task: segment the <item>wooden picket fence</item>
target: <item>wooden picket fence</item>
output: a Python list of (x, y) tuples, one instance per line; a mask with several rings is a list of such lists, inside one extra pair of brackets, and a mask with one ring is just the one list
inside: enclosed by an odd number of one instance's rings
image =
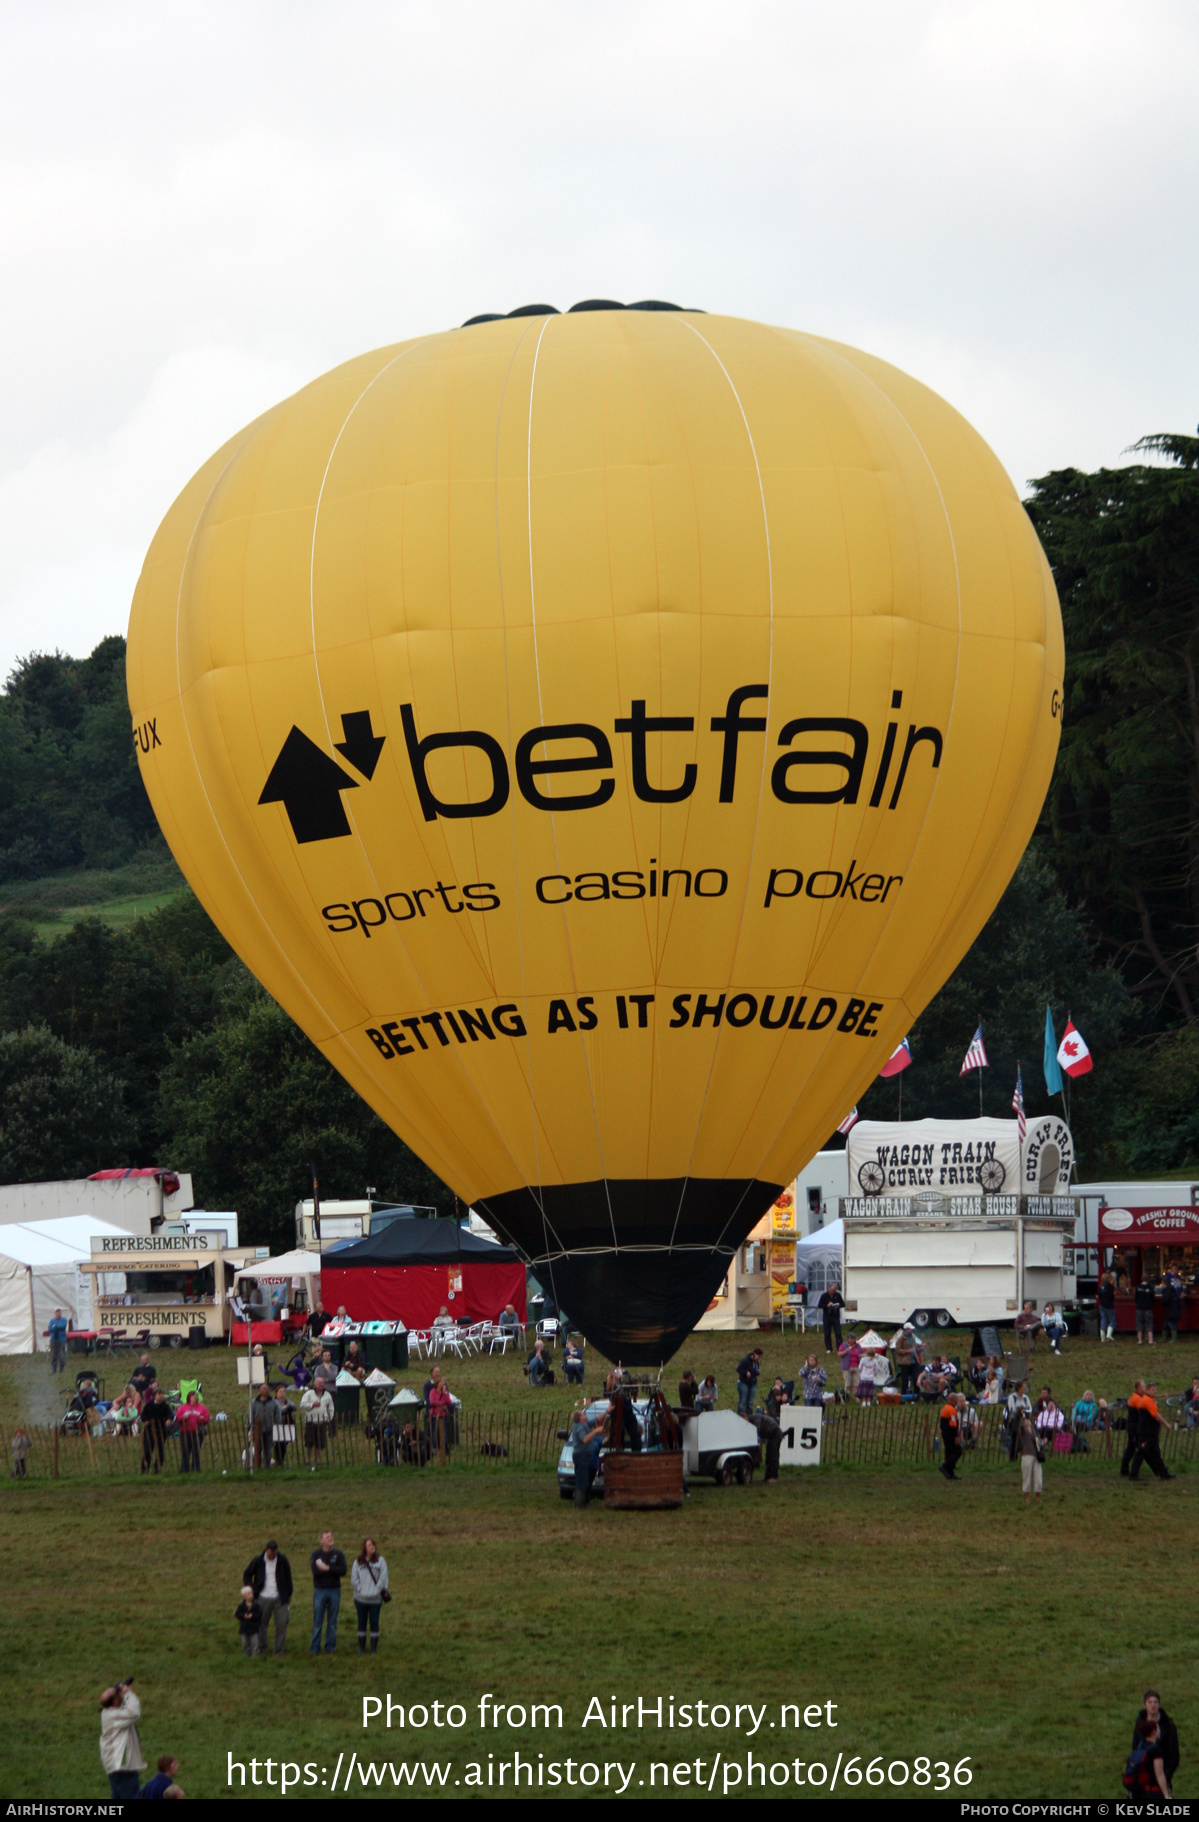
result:
[[(938, 1405), (917, 1403), (886, 1407), (830, 1404), (825, 1408), (821, 1456), (825, 1464), (874, 1466), (913, 1465), (939, 1458)], [(570, 1413), (542, 1407), (516, 1415), (459, 1411), (457, 1440), (448, 1439), (444, 1454), (435, 1433), (425, 1466), (433, 1472), (452, 1465), (534, 1467), (556, 1464), (562, 1447), (559, 1431), (569, 1426)], [(137, 1477), (142, 1473), (142, 1437), (101, 1433), (65, 1434), (55, 1425), (25, 1425), (30, 1441), (25, 1478), (32, 1480)], [(339, 1419), (318, 1462), (321, 1467), (342, 1469), (393, 1468), (403, 1473), (413, 1467), (363, 1424)], [(249, 1473), (248, 1446), (244, 1419), (229, 1417), (225, 1423), (213, 1423), (202, 1445), (200, 1473), (208, 1477)], [(1047, 1456), (1051, 1462), (1068, 1467), (1084, 1462), (1113, 1466), (1124, 1448), (1125, 1432), (1097, 1430), (1088, 1435), (1089, 1450)], [(991, 1464), (1007, 1460), (998, 1408), (979, 1408), (980, 1430), (966, 1459)], [(1171, 1467), (1194, 1460), (1199, 1452), (1199, 1428), (1162, 1433), (1162, 1457)], [(163, 1472), (181, 1472), (181, 1439), (170, 1435), (166, 1440)], [(308, 1466), (303, 1440), (288, 1445), (283, 1472)], [(0, 1424), (0, 1450), (12, 1473), (14, 1427)]]
[[(918, 1402), (893, 1406), (865, 1406), (847, 1403), (826, 1405), (822, 1439), (822, 1461), (827, 1463), (882, 1465), (937, 1460), (940, 1450), (939, 1403)], [(1071, 1451), (1057, 1454), (1046, 1441), (1046, 1459), (1066, 1465), (1119, 1458), (1126, 1444), (1126, 1431), (1100, 1427), (1085, 1434), (1086, 1449), (1078, 1447), (1077, 1439)], [(980, 1422), (977, 1438), (967, 1446), (967, 1457), (989, 1463), (1008, 1460), (1000, 1407), (974, 1406)], [(1199, 1447), (1199, 1429), (1162, 1432), (1160, 1453), (1169, 1466), (1193, 1460)]]
[[(431, 1431), (424, 1466), (435, 1469), (461, 1462), (494, 1467), (539, 1465), (557, 1460), (562, 1444), (556, 1432), (570, 1423), (569, 1412), (555, 1413), (544, 1407), (521, 1414), (458, 1413), (457, 1438), (447, 1432), (444, 1450), (439, 1432)], [(143, 1437), (94, 1431), (65, 1435), (57, 1425), (22, 1425), (30, 1439), (24, 1478), (32, 1480), (92, 1478), (96, 1476), (137, 1477), (142, 1473)], [(382, 1440), (363, 1423), (339, 1419), (326, 1435), (326, 1447), (317, 1460), (320, 1468), (359, 1469), (383, 1465), (403, 1471), (417, 1464), (404, 1463), (399, 1450)], [(224, 1423), (214, 1421), (201, 1445), (199, 1472), (207, 1477), (249, 1473), (251, 1451), (244, 1418), (229, 1416)], [(163, 1473), (182, 1472), (181, 1438), (171, 1434), (165, 1439)], [(297, 1441), (288, 1445), (281, 1466), (285, 1470), (308, 1466), (301, 1424)], [(13, 1439), (15, 1426), (0, 1424), (0, 1450), (10, 1472), (14, 1472)]]

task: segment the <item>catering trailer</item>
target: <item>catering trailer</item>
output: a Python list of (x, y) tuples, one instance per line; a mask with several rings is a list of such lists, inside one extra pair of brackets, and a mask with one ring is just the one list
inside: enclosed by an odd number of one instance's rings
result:
[[(1103, 1202), (1098, 1213), (1100, 1269), (1115, 1280), (1117, 1332), (1132, 1333), (1136, 1325), (1136, 1291), (1146, 1281), (1155, 1287), (1154, 1330), (1161, 1333), (1165, 1323), (1164, 1281), (1169, 1273), (1178, 1280), (1180, 1304), (1178, 1330), (1190, 1334), (1199, 1331), (1199, 1205), (1168, 1197), (1139, 1200), (1128, 1197), (1119, 1204)], [(1185, 1183), (1166, 1186), (1193, 1195), (1198, 1187)], [(1145, 1185), (1120, 1185), (1144, 1195)]]
[(1080, 1206), (1068, 1191), (1075, 1161), (1070, 1127), (1055, 1114), (1030, 1118), (1022, 1132), (1016, 1120), (858, 1122), (849, 1132), (846, 1149), (850, 1193), (839, 1201), (844, 1230), (842, 1293), (856, 1318), (878, 1324), (912, 1321), (917, 1327), (1010, 1322), (1026, 1300), (1039, 1312), (1046, 1301), (1070, 1307), (1076, 1299), (1075, 1236)]
[(149, 1347), (199, 1345), (226, 1338), (232, 1321), (229, 1297), (238, 1269), (256, 1258), (256, 1248), (225, 1248), (222, 1230), (209, 1232), (104, 1235), (93, 1237), (91, 1256), (79, 1269), (94, 1276), (93, 1327), (97, 1332), (116, 1331), (135, 1344)]
[(844, 1239), (842, 1291), (852, 1319), (878, 1325), (911, 1322), (918, 1328), (1010, 1323), (1027, 1299), (1039, 1313), (1048, 1300), (1060, 1308), (1073, 1306), (1077, 1290), (1072, 1272), (1075, 1198), (1067, 1196), (935, 1196), (926, 1192), (919, 1202), (909, 1197), (855, 1197), (841, 1199)]

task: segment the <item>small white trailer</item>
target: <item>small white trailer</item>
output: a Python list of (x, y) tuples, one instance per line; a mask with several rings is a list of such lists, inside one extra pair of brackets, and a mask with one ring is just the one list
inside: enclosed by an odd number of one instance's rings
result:
[(762, 1453), (760, 1440), (756, 1427), (745, 1417), (728, 1410), (707, 1412), (683, 1412), (682, 1417), (683, 1457), (684, 1473), (692, 1477), (712, 1477), (718, 1485), (731, 1486), (735, 1480), (742, 1485), (748, 1485), (756, 1467), (760, 1465)]

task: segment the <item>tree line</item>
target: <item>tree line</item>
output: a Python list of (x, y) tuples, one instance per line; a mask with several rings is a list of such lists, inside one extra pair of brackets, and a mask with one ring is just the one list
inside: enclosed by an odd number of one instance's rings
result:
[[(895, 1118), (902, 1084), (904, 1117), (969, 1117), (978, 1111), (977, 1077), (960, 1077), (961, 1058), (981, 1017), (991, 1066), (984, 1080), (984, 1111), (1008, 1116), (1019, 1061), (1030, 1115), (1049, 1107), (1040, 1066), (1045, 1008), (1072, 1013), (1095, 1054), (1096, 1070), (1072, 1089), (1071, 1118), (1085, 1175), (1138, 1174), (1199, 1166), (1199, 437), (1148, 437), (1135, 452), (1157, 459), (1092, 474), (1062, 469), (1035, 481), (1027, 505), (1056, 577), (1066, 632), (1065, 708), (1060, 758), (1034, 840), (985, 930), (911, 1032), (914, 1066), (900, 1078), (875, 1082), (860, 1104), (863, 1117)], [(197, 1195), (208, 1207), (237, 1207), (250, 1240), (289, 1243), (292, 1203), (308, 1192), (313, 1161), (325, 1196), (361, 1196), (369, 1183), (387, 1195), (452, 1210), (454, 1196), (364, 1104), (240, 964), (188, 890), (121, 930), (89, 917), (50, 941), (16, 913), (0, 909), (0, 1181), (77, 1176), (107, 1164), (169, 1164), (192, 1171)], [(113, 865), (162, 848), (130, 742), (122, 638), (107, 638), (84, 660), (43, 652), (20, 662), (0, 695), (0, 885)]]

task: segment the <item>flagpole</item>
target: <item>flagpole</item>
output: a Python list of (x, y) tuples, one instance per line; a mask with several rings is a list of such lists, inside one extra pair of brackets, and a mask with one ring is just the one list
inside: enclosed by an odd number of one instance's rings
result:
[[(983, 1071), (981, 1065), (978, 1070), (979, 1100), (979, 1114), (980, 1120), (983, 1116)], [(978, 1021), (978, 1029), (980, 1040), (982, 1039), (982, 1035), (981, 1016)]]

